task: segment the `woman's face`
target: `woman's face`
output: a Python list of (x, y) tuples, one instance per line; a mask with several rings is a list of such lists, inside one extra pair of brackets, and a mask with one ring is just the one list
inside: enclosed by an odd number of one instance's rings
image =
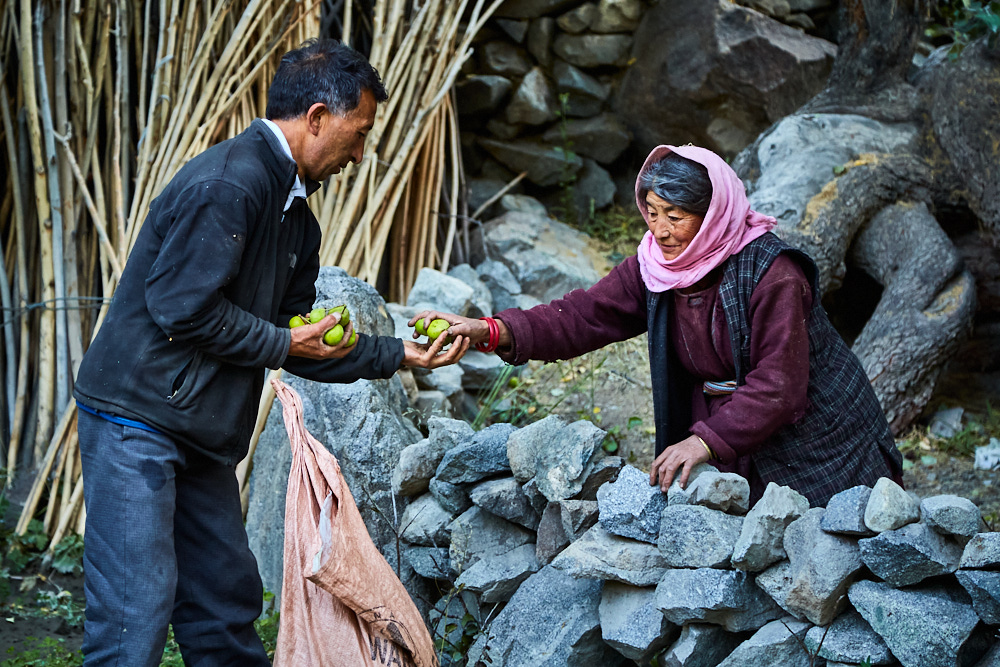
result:
[(650, 190), (646, 195), (647, 215), (647, 224), (665, 260), (672, 260), (678, 257), (688, 246), (695, 237), (701, 227), (704, 217), (684, 210), (672, 204), (661, 198)]

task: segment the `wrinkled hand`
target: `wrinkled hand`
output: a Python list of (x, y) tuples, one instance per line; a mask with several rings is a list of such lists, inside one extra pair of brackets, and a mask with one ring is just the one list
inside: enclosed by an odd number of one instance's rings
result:
[(313, 324), (307, 324), (291, 329), (291, 343), (288, 355), (318, 360), (337, 359), (347, 356), (355, 347), (346, 345), (354, 332), (353, 321), (347, 324), (341, 342), (336, 345), (327, 345), (323, 340), (324, 333), (339, 323), (342, 316), (338, 313), (326, 315), (320, 322)]
[[(449, 336), (461, 336), (469, 340), (472, 345), (489, 341), (489, 326), (485, 321), (437, 311), (422, 311), (409, 320), (408, 325), (413, 327), (417, 321), (423, 319), (425, 328), (435, 319), (444, 319), (452, 325), (441, 337)], [(420, 335), (414, 329), (413, 337), (419, 339)]]
[(443, 334), (430, 343), (418, 343), (411, 341), (403, 341), (404, 347), (404, 358), (401, 365), (405, 366), (432, 369), (455, 363), (460, 360), (469, 349), (470, 341), (467, 337), (458, 336), (451, 342), (448, 350), (442, 352), (447, 336)]
[(684, 440), (667, 448), (654, 460), (650, 473), (650, 486), (656, 485), (658, 480), (662, 491), (666, 493), (676, 474), (680, 471), (679, 484), (681, 488), (685, 488), (692, 468), (699, 463), (708, 461), (710, 457), (709, 453), (696, 436), (692, 435)]

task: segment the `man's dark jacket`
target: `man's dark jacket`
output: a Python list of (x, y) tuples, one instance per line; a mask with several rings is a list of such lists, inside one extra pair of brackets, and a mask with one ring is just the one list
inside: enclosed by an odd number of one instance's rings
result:
[[(215, 146), (186, 163), (152, 204), (99, 332), (81, 363), (74, 394), (86, 406), (142, 422), (230, 466), (245, 456), (256, 418), (258, 401), (267, 369), (284, 368), (300, 376), (331, 383), (390, 377), (399, 367), (404, 349), (400, 339), (359, 335), (355, 349), (344, 359), (321, 362), (287, 356), (291, 339), (287, 323), (294, 314), (307, 313), (314, 303), (321, 229), (302, 198), (296, 198), (287, 212), (282, 212), (296, 175), (296, 164), (285, 155), (277, 138), (259, 119), (240, 135)], [(319, 185), (309, 181), (307, 188), (311, 194)]]

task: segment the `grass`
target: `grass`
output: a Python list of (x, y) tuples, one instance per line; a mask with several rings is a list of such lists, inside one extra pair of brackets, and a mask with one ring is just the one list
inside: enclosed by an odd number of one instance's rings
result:
[(987, 402), (984, 412), (980, 414), (966, 412), (966, 423), (959, 432), (948, 438), (937, 437), (930, 433), (928, 428), (914, 428), (897, 445), (903, 454), (918, 458), (922, 453), (935, 451), (954, 456), (965, 457), (973, 457), (977, 447), (987, 446), (992, 438), (1000, 439), (1000, 409), (994, 409), (990, 402)]

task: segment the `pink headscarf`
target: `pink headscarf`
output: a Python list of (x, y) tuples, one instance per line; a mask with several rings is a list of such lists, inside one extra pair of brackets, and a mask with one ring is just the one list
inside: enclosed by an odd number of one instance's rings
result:
[(665, 259), (651, 232), (647, 231), (638, 247), (638, 257), (642, 279), (649, 291), (660, 292), (693, 285), (753, 240), (763, 235), (777, 224), (775, 218), (751, 211), (742, 182), (731, 167), (720, 157), (711, 151), (700, 147), (660, 145), (649, 154), (636, 181), (636, 202), (643, 217), (648, 222), (647, 205), (640, 185), (641, 175), (671, 152), (706, 166), (713, 190), (712, 199), (701, 227), (695, 237), (679, 256), (669, 261)]

